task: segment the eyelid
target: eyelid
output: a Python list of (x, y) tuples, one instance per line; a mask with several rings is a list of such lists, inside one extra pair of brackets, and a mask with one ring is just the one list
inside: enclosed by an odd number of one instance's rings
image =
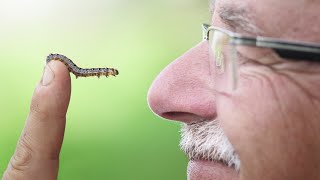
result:
[(248, 62), (256, 64), (266, 65), (270, 65), (283, 61), (277, 54), (273, 49), (267, 48), (252, 47), (244, 46), (237, 46), (236, 49), (237, 54), (239, 58), (238, 57), (238, 61), (239, 65), (243, 64), (247, 64)]

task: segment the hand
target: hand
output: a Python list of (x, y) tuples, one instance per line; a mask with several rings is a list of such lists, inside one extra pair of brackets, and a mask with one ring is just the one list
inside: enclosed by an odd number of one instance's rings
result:
[(19, 140), (15, 151), (3, 176), (3, 180), (18, 179), (28, 180), (47, 179), (45, 180), (57, 179), (59, 162), (59, 155), (63, 140), (66, 120), (66, 114), (70, 98), (71, 90), (71, 82), (69, 72), (65, 65), (58, 61), (53, 61), (46, 65), (42, 79), (38, 84), (33, 95), (29, 114), (27, 118), (26, 123)]

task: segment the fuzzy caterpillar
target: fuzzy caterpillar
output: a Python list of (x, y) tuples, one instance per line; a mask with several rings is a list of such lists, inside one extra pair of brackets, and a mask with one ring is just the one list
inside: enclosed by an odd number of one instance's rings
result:
[(66, 56), (58, 54), (51, 54), (47, 56), (46, 63), (48, 63), (53, 60), (57, 60), (62, 62), (63, 63), (67, 66), (69, 71), (73, 73), (76, 77), (76, 78), (81, 77), (98, 76), (96, 77), (104, 76), (108, 77), (110, 75), (115, 76), (119, 74), (118, 70), (113, 68), (93, 68), (85, 69), (78, 67), (75, 63), (74, 65), (73, 61), (66, 57)]

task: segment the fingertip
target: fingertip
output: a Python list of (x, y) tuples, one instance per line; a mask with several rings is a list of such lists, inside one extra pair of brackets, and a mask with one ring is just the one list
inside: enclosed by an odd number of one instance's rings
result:
[(57, 116), (62, 117), (66, 114), (70, 99), (71, 93), (71, 80), (68, 68), (60, 61), (50, 61), (45, 67), (43, 75), (41, 80), (34, 92), (30, 108), (30, 115), (41, 115), (42, 119), (47, 116), (51, 116), (52, 117)]
[[(55, 86), (60, 85), (58, 84), (67, 85), (71, 83), (70, 74), (68, 69), (65, 64), (59, 61), (51, 61), (46, 65), (42, 79), (42, 85), (47, 86), (48, 84), (55, 83)], [(47, 79), (51, 80), (51, 82), (50, 83), (46, 83), (45, 81), (49, 81)]]

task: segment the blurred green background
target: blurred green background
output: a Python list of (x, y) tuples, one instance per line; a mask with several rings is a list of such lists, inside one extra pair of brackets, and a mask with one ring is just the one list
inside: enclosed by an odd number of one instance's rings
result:
[(36, 83), (40, 80), (46, 57), (49, 53), (58, 53), (66, 55), (81, 67), (116, 67), (120, 72), (119, 77), (101, 78), (84, 78), (76, 79), (72, 74), (72, 95), (67, 118), (66, 132), (61, 157), (59, 179), (97, 179), (170, 180), (186, 179), (187, 159), (178, 147), (180, 124), (163, 120), (153, 114), (148, 107), (146, 99), (148, 89), (157, 74), (167, 65), (201, 40), (201, 22), (209, 22), (208, 0), (188, 0), (82, 0), (0, 0), (0, 60), (1, 64), (0, 79), (1, 83), (0, 94), (0, 178), (14, 150), (28, 112), (30, 100)]

